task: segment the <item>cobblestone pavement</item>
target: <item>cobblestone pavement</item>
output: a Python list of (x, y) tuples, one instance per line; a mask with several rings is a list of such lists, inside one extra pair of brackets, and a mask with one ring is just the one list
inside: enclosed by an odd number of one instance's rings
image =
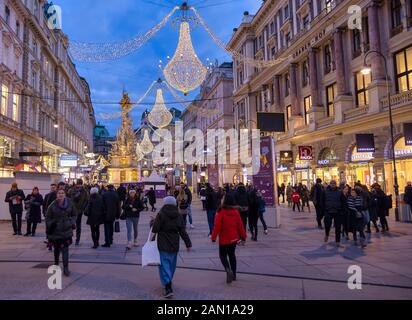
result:
[[(237, 248), (239, 280), (226, 286), (224, 273), (218, 257), (218, 246), (208, 239), (206, 213), (201, 211), (199, 203), (194, 203), (193, 214), (195, 229), (188, 230), (193, 243), (193, 250), (189, 252), (182, 250), (179, 254), (175, 283), (175, 299), (210, 299), (214, 300), (229, 299), (412, 299), (412, 225), (390, 221), (391, 231), (387, 234), (372, 233), (369, 237), (369, 243), (366, 249), (354, 246), (352, 241), (343, 241), (343, 248), (336, 248), (332, 242), (326, 244), (322, 242), (324, 235), (316, 226), (314, 213), (298, 213), (281, 206), (282, 226), (278, 229), (270, 229), (268, 235), (264, 235), (261, 228), (258, 242), (249, 242)], [(125, 252), (126, 236), (125, 223), (121, 222), (121, 233), (115, 235), (113, 248), (91, 249), (91, 238), (88, 226), (84, 225), (81, 246), (70, 248), (71, 278), (63, 278), (63, 290), (52, 291), (47, 288), (47, 268), (53, 261), (52, 255), (44, 246), (44, 225), (39, 226), (38, 235), (34, 238), (16, 237), (11, 235), (10, 223), (0, 223), (0, 295), (0, 299), (159, 299), (161, 291), (157, 269), (153, 267), (141, 269), (141, 247)], [(348, 267), (355, 264), (362, 268), (363, 290), (349, 290), (347, 283), (349, 276)], [(143, 212), (139, 223), (139, 240), (142, 245), (148, 237), (150, 213)]]

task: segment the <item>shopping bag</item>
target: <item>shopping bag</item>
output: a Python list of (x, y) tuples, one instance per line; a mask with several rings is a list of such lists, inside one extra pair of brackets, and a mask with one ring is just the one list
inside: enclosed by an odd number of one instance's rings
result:
[(152, 228), (149, 233), (148, 239), (142, 249), (142, 267), (149, 266), (156, 266), (160, 265), (160, 254), (157, 245), (157, 236), (152, 240), (151, 235), (152, 237)]
[(120, 223), (119, 221), (115, 221), (114, 230), (115, 233), (120, 233)]

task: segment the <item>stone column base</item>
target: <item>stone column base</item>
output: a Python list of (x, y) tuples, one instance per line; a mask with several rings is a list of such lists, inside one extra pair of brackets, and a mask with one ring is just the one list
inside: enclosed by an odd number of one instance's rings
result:
[(280, 214), (280, 210), (277, 209), (279, 208), (273, 207), (267, 207), (265, 212), (264, 215), (265, 220), (268, 227), (269, 228), (279, 228), (281, 224)]
[(352, 96), (348, 95), (341, 95), (335, 98), (334, 107), (335, 119), (334, 124), (339, 124), (344, 122), (344, 112), (350, 109), (354, 108), (354, 99)]

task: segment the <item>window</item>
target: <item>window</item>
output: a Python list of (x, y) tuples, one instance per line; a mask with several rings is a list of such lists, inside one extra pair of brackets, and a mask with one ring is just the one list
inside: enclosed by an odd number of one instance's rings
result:
[(329, 44), (324, 47), (324, 58), (325, 70), (325, 74), (329, 73), (331, 71), (332, 67), (332, 59), (331, 48)]
[(332, 5), (334, 0), (325, 0), (325, 6), (326, 12), (330, 12), (332, 9)]
[(308, 125), (309, 125), (310, 121), (310, 114), (309, 114), (311, 106), (311, 96), (308, 96), (304, 98), (304, 106), (305, 124)]
[(285, 76), (285, 97), (288, 97), (290, 92), (290, 81), (289, 74), (288, 72)]
[(371, 74), (367, 75), (363, 75), (360, 71), (356, 75), (355, 82), (356, 82), (355, 86), (356, 90), (357, 106), (359, 107), (363, 106), (368, 105), (369, 101), (368, 91), (367, 88), (371, 81)]
[(291, 32), (289, 32), (286, 34), (285, 41), (286, 47), (289, 47), (291, 40)]
[(36, 72), (32, 72), (32, 88), (35, 89), (37, 88), (37, 76)]
[(274, 34), (275, 32), (275, 28), (273, 20), (270, 24), (270, 35)]
[(309, 65), (308, 60), (307, 60), (303, 62), (302, 67), (302, 86), (304, 87), (308, 85), (309, 83)]
[(412, 90), (412, 47), (409, 47), (395, 54), (396, 66), (396, 76), (397, 82), (396, 80), (397, 88), (398, 92), (409, 91), (407, 90)]
[(359, 30), (357, 29), (353, 29), (355, 30), (352, 30), (353, 49), (353, 58), (358, 57), (361, 53), (361, 35)]
[(5, 116), (7, 116), (8, 102), (8, 88), (6, 85), (2, 85), (1, 96), (1, 114)]
[(18, 94), (13, 94), (13, 100), (12, 119), (16, 122), (18, 122), (19, 114), (19, 98)]
[(5, 16), (6, 24), (9, 25), (10, 21), (10, 10), (8, 6), (5, 6)]
[(20, 24), (17, 20), (16, 22), (16, 35), (19, 39), (20, 35)]
[(401, 27), (402, 25), (401, 15), (402, 5), (400, 0), (392, 0), (391, 2), (391, 6), (392, 24), (392, 29), (395, 29)]
[(277, 51), (275, 46), (274, 47), (273, 46), (271, 50), (272, 58), (273, 58), (276, 54)]
[(334, 114), (334, 102), (336, 95), (336, 83), (333, 84), (326, 87), (327, 108), (326, 112), (328, 117), (332, 117)]
[(308, 14), (304, 16), (302, 20), (303, 24), (303, 29), (308, 30), (309, 28), (309, 14)]
[(289, 7), (287, 4), (284, 8), (284, 20), (286, 21), (289, 17)]
[(33, 40), (33, 48), (32, 48), (34, 55), (37, 55), (37, 42)]
[(292, 112), (291, 105), (288, 105), (286, 108), (285, 116), (286, 118), (286, 127), (288, 130), (289, 122), (289, 121), (292, 116)]

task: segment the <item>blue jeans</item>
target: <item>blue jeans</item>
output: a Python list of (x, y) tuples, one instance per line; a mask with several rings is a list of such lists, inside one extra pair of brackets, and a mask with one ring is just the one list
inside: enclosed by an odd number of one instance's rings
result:
[(215, 218), (216, 214), (216, 210), (214, 209), (209, 209), (207, 210), (207, 214), (209, 229), (211, 235), (213, 231)]
[(137, 217), (133, 218), (126, 218), (127, 236), (128, 243), (132, 241), (132, 229), (133, 227), (134, 235), (133, 240), (136, 240), (138, 236), (138, 226), (139, 218)]
[(192, 215), (191, 207), (189, 204), (189, 207), (187, 209), (187, 215), (189, 220), (189, 224), (191, 225), (193, 224), (193, 220)]
[(160, 259), (161, 263), (159, 267), (159, 273), (161, 282), (164, 287), (170, 283), (172, 283), (173, 277), (176, 269), (177, 261), (177, 253), (170, 253), (162, 251), (160, 251)]

